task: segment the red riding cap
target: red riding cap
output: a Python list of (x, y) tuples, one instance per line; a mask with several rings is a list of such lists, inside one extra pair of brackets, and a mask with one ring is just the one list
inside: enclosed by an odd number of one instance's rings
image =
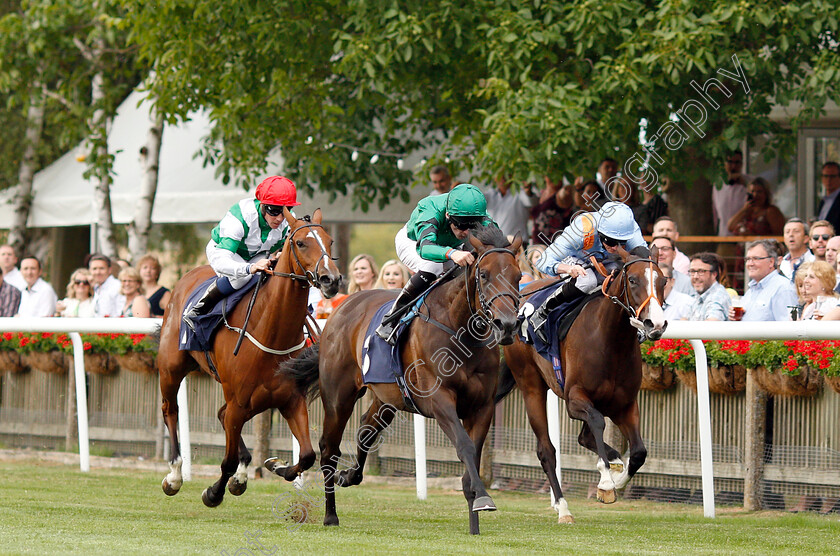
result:
[(290, 179), (280, 176), (270, 176), (261, 182), (257, 188), (255, 196), (262, 204), (282, 206), (296, 206), (300, 205), (296, 198), (296, 186)]

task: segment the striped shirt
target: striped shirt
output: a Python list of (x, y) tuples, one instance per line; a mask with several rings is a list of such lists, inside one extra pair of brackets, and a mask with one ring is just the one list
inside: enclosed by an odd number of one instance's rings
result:
[(713, 320), (724, 321), (728, 320), (728, 311), (732, 304), (731, 298), (724, 287), (719, 282), (714, 282), (706, 291), (701, 294), (695, 292), (694, 299), (689, 316), (689, 320), (694, 321), (700, 321)]

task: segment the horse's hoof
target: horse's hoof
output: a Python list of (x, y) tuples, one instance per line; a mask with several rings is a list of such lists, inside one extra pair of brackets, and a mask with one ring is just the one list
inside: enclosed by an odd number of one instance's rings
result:
[(476, 498), (473, 503), (472, 510), (473, 512), (484, 511), (493, 511), (497, 510), (496, 506), (492, 500), (489, 496), (481, 496), (483, 497)]
[(234, 477), (231, 477), (227, 485), (229, 493), (235, 496), (240, 496), (246, 491), (248, 483), (246, 482), (243, 483), (239, 481)]
[(265, 468), (275, 474), (289, 481), (294, 480), (294, 478), (290, 479), (286, 477), (286, 474), (288, 469), (286, 462), (281, 462), (277, 457), (273, 457), (265, 460), (264, 465)]
[(325, 515), (324, 522), (323, 521), (324, 526), (338, 526), (339, 524), (339, 520), (337, 516), (338, 515), (328, 516), (330, 515)]
[(210, 493), (210, 487), (209, 487), (203, 491), (202, 496), (202, 500), (206, 507), (213, 508), (219, 506), (223, 500), (223, 496), (220, 496), (216, 501)]
[(601, 502), (607, 504), (613, 504), (616, 500), (616, 492), (614, 489), (609, 491), (598, 489), (597, 494), (597, 499)]
[(180, 486), (177, 488), (170, 484), (166, 477), (162, 481), (161, 485), (164, 493), (168, 496), (173, 496), (177, 494), (180, 490)]
[(574, 518), (570, 515), (565, 515), (567, 516), (559, 516), (558, 521), (559, 524), (574, 524), (575, 522)]
[(362, 475), (359, 473), (352, 473), (351, 470), (347, 469), (340, 471), (337, 477), (336, 482), (340, 487), (347, 487), (359, 485), (362, 481)]

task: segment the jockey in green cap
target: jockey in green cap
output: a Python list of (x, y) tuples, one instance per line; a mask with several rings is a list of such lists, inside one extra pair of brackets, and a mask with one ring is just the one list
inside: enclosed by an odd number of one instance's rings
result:
[(408, 222), (396, 235), (395, 244), (398, 257), (414, 274), (401, 292), (376, 332), (382, 338), (393, 343), (392, 335), (403, 309), (425, 291), (432, 282), (445, 270), (455, 265), (466, 266), (474, 262), (474, 257), (470, 251), (463, 249), (463, 245), (471, 229), (481, 225), (495, 225), (486, 212), (486, 200), (483, 193), (474, 185), (460, 184), (447, 193), (422, 199), (412, 213)]

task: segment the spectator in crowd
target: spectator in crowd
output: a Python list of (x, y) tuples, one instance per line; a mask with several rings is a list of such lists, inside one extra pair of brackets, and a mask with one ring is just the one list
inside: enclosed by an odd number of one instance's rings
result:
[(739, 295), (737, 291), (731, 287), (731, 283), (729, 278), (724, 259), (718, 253), (712, 253), (717, 260), (719, 273), (718, 282), (725, 288), (731, 299), (739, 297)]
[(597, 199), (597, 206), (600, 207), (610, 200), (607, 196), (611, 180), (617, 176), (618, 168), (618, 162), (611, 158), (604, 158), (599, 164), (596, 176), (596, 184), (598, 188), (599, 197)]
[(66, 288), (66, 297), (56, 303), (56, 309), (57, 315), (61, 317), (94, 317), (95, 313), (90, 272), (85, 268), (77, 268), (72, 274)]
[[(666, 236), (654, 236), (649, 247), (657, 246), (659, 254), (658, 264), (664, 263), (673, 269), (675, 252), (674, 243), (672, 239)], [(693, 295), (694, 291), (689, 277), (685, 274), (681, 273), (676, 270), (672, 270), (673, 288), (677, 291), (689, 295)]]
[(577, 209), (588, 212), (597, 212), (603, 203), (604, 196), (600, 194), (597, 182), (593, 180), (585, 181), (579, 176), (574, 183), (574, 204)]
[(121, 258), (117, 257), (112, 260), (112, 264), (111, 271), (114, 277), (118, 279), (121, 271), (131, 266), (130, 262)]
[(801, 289), (798, 290), (799, 300), (802, 307), (802, 311), (798, 320), (819, 320), (832, 309), (837, 306), (840, 299), (833, 290), (835, 281), (835, 270), (827, 263), (823, 261), (811, 261), (803, 264), (797, 273), (796, 278), (797, 283), (801, 281)]
[[(527, 253), (523, 245), (520, 248), (516, 255), (517, 263), (521, 273), (521, 277), (519, 283), (519, 289), (520, 291), (528, 284), (536, 280), (538, 274), (534, 269), (529, 257), (532, 254), (530, 248)], [(545, 251), (545, 245), (536, 244), (535, 247), (537, 246), (541, 248), (540, 254)], [(512, 242), (514, 238), (513, 236), (508, 236), (508, 241)]]
[(835, 235), (830, 238), (829, 239), (826, 244), (825, 255), (825, 261), (834, 267), (837, 267), (838, 251), (840, 251), (840, 236)]
[(757, 235), (762, 236), (781, 235), (785, 224), (784, 216), (778, 207), (772, 204), (772, 196), (769, 183), (761, 177), (751, 179), (747, 188), (747, 199), (741, 208), (728, 221), (728, 231), (734, 235)]
[(122, 308), (118, 299), (120, 295), (120, 284), (118, 279), (112, 276), (111, 271), (111, 262), (109, 257), (96, 253), (89, 257), (88, 267), (90, 272), (93, 288), (95, 316), (100, 317), (115, 317), (120, 315)]
[[(538, 270), (537, 263), (542, 257), (547, 247), (543, 245), (532, 245), (527, 249), (525, 258), (527, 264), (525, 265), (530, 275), (534, 277), (534, 280), (539, 280), (547, 277)], [(520, 269), (522, 269), (523, 264), (520, 264)]]
[(119, 275), (119, 281), (121, 285), (121, 295), (119, 299), (122, 302), (121, 307), (120, 316), (125, 317), (130, 317), (147, 318), (151, 316), (149, 301), (144, 297), (142, 287), (142, 280), (139, 272), (131, 266), (122, 270)]
[(720, 270), (719, 261), (717, 254), (703, 252), (691, 256), (689, 274), (695, 292), (690, 312), (689, 320), (696, 321), (723, 321), (728, 320), (727, 316), (732, 305), (731, 299), (724, 286), (719, 283)]
[(11, 284), (0, 278), (0, 317), (12, 317), (18, 313), (21, 299), (21, 291)]
[(430, 195), (438, 195), (448, 193), (453, 187), (451, 176), (447, 167), (442, 165), (438, 165), (433, 167), (430, 172), (430, 177), (433, 187), (433, 189)]
[(810, 230), (809, 249), (813, 254), (816, 261), (826, 261), (826, 253), (828, 240), (835, 235), (835, 229), (828, 221), (822, 220), (811, 223)]
[(159, 278), (162, 270), (161, 264), (156, 256), (150, 254), (146, 254), (139, 259), (137, 263), (137, 268), (142, 280), (142, 288), (144, 292), (151, 292), (146, 296), (149, 302), (152, 317), (162, 317), (165, 309), (171, 298), (171, 291), (158, 283)]
[(373, 289), (396, 289), (401, 290), (409, 280), (410, 276), (407, 268), (397, 259), (390, 259), (384, 263), (380, 270), (375, 284)]
[[(743, 298), (744, 314), (741, 320), (746, 321), (785, 321), (790, 319), (789, 307), (798, 305), (797, 295), (793, 283), (778, 272), (775, 265), (778, 259), (777, 244), (775, 240), (763, 239), (748, 244), (745, 260), (746, 269), (749, 279), (748, 289)], [(730, 307), (728, 318), (733, 321), (733, 311)]]
[[(623, 203), (633, 209), (638, 206), (636, 183), (622, 177), (611, 181), (608, 192), (609, 200), (615, 201)], [(635, 210), (634, 215), (635, 218)]]
[(574, 201), (574, 187), (562, 185), (562, 178), (556, 182), (552, 182), (550, 176), (544, 176), (546, 187), (542, 192), (538, 203), (530, 209), (530, 214), (533, 220), (533, 229), (531, 239), (531, 244), (549, 245), (556, 233), (560, 232), (568, 226), (575, 212)]
[(799, 218), (791, 218), (786, 223), (783, 230), (784, 240), (788, 252), (783, 258), (780, 265), (779, 270), (785, 277), (792, 281), (797, 270), (804, 262), (809, 262), (815, 260), (814, 256), (808, 248), (808, 230), (807, 226), (803, 220)]
[(505, 175), (501, 174), (496, 177), (496, 188), (484, 192), (487, 204), (487, 213), (498, 225), (504, 234), (514, 236), (518, 233), (526, 241), (530, 237), (528, 222), (531, 215), (530, 208), (538, 202), (539, 198), (533, 192), (533, 186), (529, 182), (517, 193), (510, 192), (510, 183)]
[(836, 202), (840, 188), (840, 165), (836, 162), (830, 161), (825, 163), (822, 167), (821, 179), (825, 191), (825, 195), (821, 200), (818, 209), (818, 220), (824, 220), (830, 222), (835, 230), (840, 228), (840, 202)]
[(27, 285), (25, 289), (21, 291), (21, 300), (17, 316), (26, 317), (52, 317), (55, 313), (57, 296), (52, 286), (41, 278), (42, 270), (40, 261), (35, 256), (26, 256), (21, 261), (21, 273)]
[(674, 251), (673, 268), (679, 272), (687, 275), (690, 264), (689, 258), (679, 250), (676, 244), (679, 240), (680, 236), (677, 223), (670, 216), (661, 216), (654, 222), (652, 234), (654, 237), (659, 236), (664, 236), (670, 238), (673, 243)]
[(674, 283), (672, 278), (673, 268), (668, 264), (660, 262), (658, 266), (662, 271), (666, 279), (664, 290), (665, 299), (663, 305), (663, 309), (666, 320), (670, 321), (675, 320), (687, 320), (690, 313), (693, 298), (689, 295), (676, 291), (673, 287)]
[(0, 248), (0, 270), (2, 270), (3, 280), (9, 283), (20, 291), (24, 290), (28, 286), (21, 273), (16, 267), (18, 260), (14, 250), (11, 245), (2, 245)]
[[(712, 189), (712, 204), (714, 220), (718, 236), (729, 236), (734, 235), (729, 229), (728, 224), (734, 215), (744, 206), (748, 198), (746, 185), (752, 181), (749, 176), (742, 174), (743, 160), (743, 153), (739, 150), (727, 154), (725, 161), (726, 182)], [(728, 254), (721, 253), (724, 257)]]
[[(662, 217), (667, 216), (668, 212), (668, 205), (661, 196), (657, 193), (655, 185), (651, 185), (644, 181), (640, 185), (640, 189), (642, 196), (642, 202), (635, 206), (633, 210), (635, 218), (641, 229), (644, 234), (654, 234), (654, 224)], [(685, 270), (677, 269), (684, 274), (687, 270), (687, 266)], [(672, 238), (676, 242), (676, 238)]]
[(372, 256), (365, 254), (359, 254), (351, 260), (350, 265), (351, 276), (348, 286), (348, 294), (352, 294), (358, 291), (363, 291), (372, 289), (376, 281), (379, 270)]

